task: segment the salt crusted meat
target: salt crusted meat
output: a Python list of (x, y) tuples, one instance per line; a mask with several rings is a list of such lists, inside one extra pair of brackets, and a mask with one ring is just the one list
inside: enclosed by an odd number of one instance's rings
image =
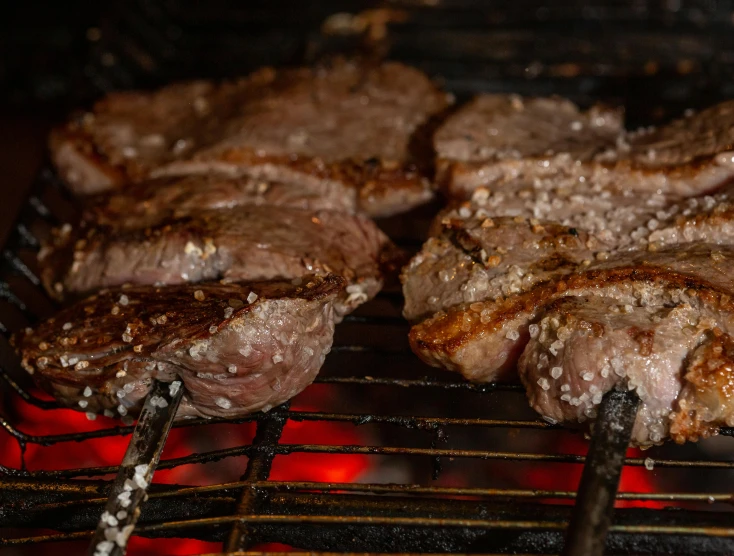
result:
[[(678, 432), (675, 438), (682, 439), (710, 434), (714, 425), (726, 424), (734, 418), (734, 407), (728, 407), (722, 386), (714, 380), (699, 389), (688, 379), (695, 370), (680, 372), (689, 366), (688, 359), (697, 347), (712, 338), (719, 319), (717, 313), (706, 308), (684, 302), (671, 306), (639, 306), (619, 303), (616, 299), (607, 297), (564, 297), (553, 303), (544, 310), (542, 318), (529, 328), (530, 339), (519, 361), (518, 371), (527, 389), (531, 406), (551, 422), (581, 422), (595, 417), (603, 395), (614, 387), (634, 389), (641, 400), (632, 434), (633, 443), (642, 444), (659, 443), (670, 435), (670, 419), (683, 419), (682, 415), (702, 415), (706, 425), (698, 423), (689, 425), (688, 430)], [(690, 397), (705, 399), (704, 403), (679, 401), (684, 383), (687, 391), (703, 392)], [(717, 408), (707, 416), (699, 409), (703, 406)], [(721, 404), (710, 404), (706, 398), (725, 401)], [(696, 367), (700, 370), (706, 367), (699, 363)], [(723, 365), (716, 370), (723, 372)]]
[(658, 249), (664, 246), (696, 241), (723, 244), (734, 244), (734, 183), (713, 194), (695, 198), (672, 200), (664, 195), (641, 196), (633, 192), (608, 190), (592, 184), (581, 183), (573, 187), (536, 188), (532, 186), (502, 189), (492, 192), (482, 188), (476, 191), (471, 202), (458, 204), (439, 215), (432, 227), (433, 235), (403, 271), (402, 277), (405, 299), (404, 316), (414, 322), (456, 305), (516, 294), (551, 277), (574, 272), (578, 266), (605, 259), (615, 252)]
[(451, 198), (467, 199), (478, 186), (494, 187), (518, 182), (528, 184), (544, 180), (557, 180), (568, 183), (582, 181), (607, 187), (623, 187), (641, 192), (683, 195), (699, 195), (720, 185), (734, 175), (734, 101), (729, 101), (687, 116), (656, 129), (651, 128), (628, 133), (623, 130), (619, 113), (597, 106), (584, 113), (568, 101), (555, 98), (524, 99), (514, 95), (481, 95), (451, 116), (436, 133), (434, 142), (440, 181)]
[(77, 117), (51, 135), (52, 158), (61, 175), (76, 193), (87, 194), (120, 187), (126, 183), (152, 177), (220, 171), (317, 188), (329, 183), (356, 188), (361, 209), (376, 217), (393, 214), (427, 201), (432, 195), (428, 181), (418, 167), (425, 165), (414, 147), (426, 141), (420, 136), (430, 120), (448, 106), (448, 98), (420, 71), (391, 61), (377, 66), (340, 60), (328, 67), (285, 69), (265, 68), (241, 80), (221, 83), (199, 81), (172, 85), (153, 92), (114, 92), (98, 102), (90, 112)]
[[(728, 361), (724, 355), (722, 364), (705, 374), (700, 364), (684, 374), (682, 365), (708, 337), (731, 333), (734, 325), (734, 278), (730, 272), (734, 261), (734, 247), (701, 243), (692, 243), (648, 252), (630, 251), (560, 277), (537, 284), (521, 293), (499, 299), (457, 306), (439, 313), (412, 328), (410, 338), (412, 348), (426, 363), (461, 372), (467, 378), (482, 382), (508, 378), (514, 374), (518, 362), (534, 408), (552, 420), (582, 421), (593, 417), (602, 394), (619, 384), (637, 390), (644, 403), (632, 438), (639, 444), (657, 443), (670, 434), (678, 441), (709, 435), (716, 426), (732, 421), (728, 405), (715, 406), (714, 401), (727, 399)], [(704, 418), (696, 416), (705, 407)], [(678, 399), (683, 384), (684, 397)]]
[(335, 273), (345, 277), (348, 283), (346, 290), (335, 303), (337, 314), (344, 315), (374, 296), (383, 286), (383, 270), (390, 268), (400, 255), (399, 251), (368, 217), (333, 211), (314, 211), (265, 205), (242, 207), (236, 210), (219, 210), (203, 211), (189, 217), (165, 222), (156, 227), (134, 230), (109, 230), (102, 226), (78, 230), (62, 229), (41, 254), (42, 278), (48, 290), (58, 297), (88, 293), (100, 288), (130, 284), (174, 284), (215, 280), (238, 281), (277, 279), (296, 279), (311, 273), (322, 275)]
[(516, 294), (469, 304), (462, 304), (437, 313), (412, 328), (410, 334), (411, 344), (417, 354), (430, 364), (461, 372), (466, 378), (486, 382), (511, 374), (528, 337), (528, 327), (549, 303), (560, 297), (594, 295), (616, 298), (622, 304), (651, 306), (667, 304), (671, 301), (697, 294), (695, 290), (700, 288), (702, 296), (724, 296), (727, 305), (734, 278), (729, 271), (734, 257), (733, 246), (693, 243), (680, 246), (665, 247), (653, 252), (633, 251), (581, 266), (576, 270), (536, 284)]
[(299, 285), (283, 282), (130, 287), (103, 291), (65, 309), (54, 317), (16, 336), (13, 341), (22, 357), (23, 366), (41, 387), (66, 406), (82, 411), (123, 417), (138, 415), (154, 379), (172, 382), (170, 388), (184, 388), (184, 394), (177, 416), (236, 417), (260, 410), (265, 411), (293, 397), (314, 380), (332, 344), (334, 327), (333, 301), (344, 286), (343, 278), (331, 275), (324, 278), (313, 276), (304, 278)]

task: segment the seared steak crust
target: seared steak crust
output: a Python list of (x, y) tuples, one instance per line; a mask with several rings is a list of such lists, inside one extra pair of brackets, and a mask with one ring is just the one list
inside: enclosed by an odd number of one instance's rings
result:
[(137, 92), (112, 93), (96, 104), (91, 112), (81, 115), (51, 135), (51, 149), (56, 166), (75, 192), (85, 194), (119, 187), (125, 183), (163, 175), (205, 173), (215, 170), (298, 184), (304, 182), (333, 181), (358, 189), (362, 208), (373, 215), (390, 214), (426, 201), (432, 195), (428, 182), (418, 169), (410, 149), (420, 128), (448, 105), (447, 96), (436, 88), (425, 75), (415, 69), (391, 62), (375, 66), (340, 60), (330, 67), (277, 70), (267, 67), (241, 80), (223, 83), (195, 82), (172, 85), (151, 93)]
[(111, 231), (103, 227), (89, 227), (79, 237), (69, 228), (58, 234), (53, 245), (47, 247), (42, 254), (44, 285), (55, 295), (88, 293), (100, 288), (130, 284), (176, 284), (224, 279), (229, 282), (276, 279), (296, 279), (311, 273), (322, 275), (336, 273), (346, 277), (348, 284), (346, 292), (335, 303), (338, 315), (347, 313), (374, 296), (382, 288), (382, 265), (389, 265), (398, 254), (396, 248), (371, 220), (363, 216), (333, 211), (314, 211), (264, 205), (243, 207), (236, 210), (203, 211), (189, 217), (170, 221), (151, 228)]
[(621, 305), (656, 306), (685, 301), (691, 304), (696, 303), (722, 315), (722, 330), (728, 330), (727, 320), (734, 306), (731, 296), (734, 291), (734, 278), (729, 270), (734, 262), (734, 247), (703, 244), (691, 244), (650, 252), (634, 252), (622, 254), (573, 273), (537, 284), (525, 291), (505, 298), (457, 306), (441, 312), (413, 327), (409, 335), (412, 349), (428, 364), (460, 372), (469, 379), (484, 382), (512, 377), (519, 357), (529, 337), (528, 327), (542, 312), (548, 304), (562, 297), (592, 295), (613, 298)]
[(684, 195), (699, 195), (720, 185), (734, 175), (734, 101), (725, 102), (696, 114), (692, 114), (656, 129), (627, 133), (622, 129), (620, 115), (597, 106), (584, 113), (567, 101), (558, 99), (523, 99), (516, 96), (482, 95), (464, 107), (446, 121), (434, 137), (440, 181), (450, 197), (466, 200), (478, 186), (495, 187), (514, 183), (531, 184), (538, 180), (554, 180), (572, 183), (580, 181), (606, 187), (622, 186), (639, 192)]
[(270, 408), (291, 398), (313, 381), (331, 346), (334, 327), (333, 301), (344, 286), (344, 279), (334, 275), (325, 277), (305, 277), (299, 285), (283, 282), (132, 287), (102, 291), (61, 311), (58, 315), (16, 336), (14, 342), (22, 357), (23, 365), (41, 387), (67, 406), (79, 410), (118, 416), (137, 415), (154, 379), (183, 382), (184, 398), (177, 417), (189, 415), (232, 417)]
[(249, 205), (268, 205), (317, 210), (339, 210), (353, 214), (357, 208), (356, 191), (335, 182), (321, 182), (322, 188), (310, 191), (295, 185), (252, 178), (248, 176), (232, 177), (222, 174), (204, 174), (177, 177), (157, 178), (126, 186), (124, 190), (85, 198), (84, 211), (80, 225), (83, 229), (98, 226), (119, 230), (130, 230), (156, 226), (164, 221), (178, 219), (192, 215), (203, 210), (228, 209)]

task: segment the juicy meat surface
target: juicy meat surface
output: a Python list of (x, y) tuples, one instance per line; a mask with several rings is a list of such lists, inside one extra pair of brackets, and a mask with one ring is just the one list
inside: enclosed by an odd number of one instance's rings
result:
[(438, 216), (432, 227), (433, 236), (402, 272), (406, 319), (415, 322), (460, 303), (468, 303), (515, 294), (552, 277), (572, 272), (579, 266), (607, 258), (613, 253), (637, 250), (654, 250), (669, 245), (697, 242), (734, 244), (734, 183), (714, 194), (696, 198), (675, 200), (659, 195), (646, 197), (632, 192), (611, 192), (585, 183), (573, 188), (536, 189), (531, 187), (491, 192), (483, 188), (476, 191), (471, 201), (456, 205)]
[(686, 195), (701, 194), (718, 186), (734, 175), (734, 101), (728, 101), (657, 128), (628, 133), (624, 131), (619, 114), (597, 106), (584, 113), (568, 101), (554, 98), (526, 99), (512, 95), (481, 95), (451, 116), (436, 133), (434, 141), (440, 182), (450, 197), (466, 200), (478, 186), (494, 187), (516, 183), (531, 184), (537, 181), (554, 180), (569, 183), (584, 182), (601, 185), (606, 188), (621, 187), (647, 193)]
[(153, 380), (182, 381), (185, 394), (176, 416), (236, 417), (260, 410), (266, 411), (296, 395), (313, 381), (331, 347), (334, 328), (333, 301), (344, 286), (344, 278), (333, 276), (307, 277), (297, 286), (287, 282), (132, 287), (102, 291), (61, 311), (54, 317), (16, 336), (14, 342), (22, 358), (23, 366), (40, 386), (63, 404), (78, 410), (115, 416), (138, 415)]
[(616, 299), (620, 305), (655, 307), (685, 302), (710, 307), (721, 315), (720, 328), (725, 331), (731, 328), (728, 324), (731, 296), (734, 291), (734, 277), (729, 270), (734, 262), (734, 247), (693, 243), (680, 246), (665, 247), (653, 252), (628, 252), (583, 266), (577, 270), (537, 284), (517, 294), (496, 299), (459, 305), (437, 313), (412, 328), (410, 334), (411, 347), (428, 364), (460, 372), (469, 379), (484, 382), (512, 377), (519, 357), (529, 337), (528, 327), (550, 303), (562, 297), (591, 295)]
[(678, 407), (671, 419), (671, 436), (677, 442), (681, 443), (686, 440), (696, 440), (717, 434), (719, 426), (734, 426), (734, 340), (731, 335), (722, 333), (715, 329), (713, 334), (694, 351), (684, 373), (684, 385), (678, 400)]
[(206, 174), (152, 179), (127, 186), (124, 191), (98, 195), (86, 198), (81, 226), (85, 228), (93, 226), (103, 226), (111, 229), (130, 230), (155, 226), (165, 221), (178, 219), (195, 214), (203, 210), (228, 209), (249, 205), (268, 205), (317, 210), (337, 210), (354, 213), (357, 208), (355, 191), (335, 183), (322, 182), (323, 188), (310, 191), (294, 185), (257, 179), (248, 176), (232, 177), (222, 174)]
[(242, 207), (236, 210), (201, 211), (192, 216), (164, 223), (155, 227), (136, 230), (111, 231), (101, 227), (88, 227), (78, 236), (70, 227), (63, 229), (40, 255), (44, 283), (48, 290), (56, 295), (88, 293), (100, 288), (126, 284), (149, 285), (223, 280), (232, 282), (277, 279), (296, 279), (312, 273), (323, 275), (335, 273), (345, 277), (348, 283), (346, 290), (335, 302), (337, 315), (344, 315), (374, 296), (381, 289), (383, 281), (382, 269), (391, 265), (399, 254), (397, 249), (369, 218), (335, 211), (314, 211), (264, 205)]
[(674, 413), (684, 380), (682, 371), (690, 354), (706, 337), (715, 322), (702, 311), (684, 302), (673, 307), (621, 305), (616, 299), (604, 297), (566, 297), (554, 302), (543, 311), (542, 318), (529, 327), (530, 339), (518, 363), (519, 374), (527, 389), (531, 406), (551, 422), (582, 422), (595, 417), (603, 395), (616, 386), (635, 390), (641, 401), (632, 435), (633, 442), (642, 445), (661, 442), (670, 435), (670, 416)]
[(172, 85), (153, 92), (113, 92), (95, 105), (93, 109), (54, 132), (51, 139), (52, 157), (56, 167), (75, 192), (82, 194), (98, 192), (150, 177), (221, 171), (275, 181), (296, 183), (334, 181), (357, 189), (361, 208), (374, 216), (392, 214), (430, 199), (430, 185), (418, 167), (426, 163), (413, 152), (425, 125), (448, 106), (448, 98), (421, 71), (391, 61), (378, 66), (338, 60), (330, 67), (283, 69), (266, 68), (238, 81), (215, 83), (202, 81)]

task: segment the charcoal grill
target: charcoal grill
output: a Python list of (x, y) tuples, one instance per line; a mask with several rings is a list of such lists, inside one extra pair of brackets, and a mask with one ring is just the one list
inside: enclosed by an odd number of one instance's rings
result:
[[(34, 436), (24, 432), (24, 422), (7, 412), (0, 420), (4, 434), (14, 438), (23, 451), (31, 445), (80, 451), (99, 438), (130, 438), (123, 465), (55, 470), (0, 466), (0, 547), (19, 547), (54, 542), (78, 548), (93, 537), (102, 510), (139, 463), (160, 470), (247, 458), (240, 480), (214, 484), (152, 484), (127, 508), (141, 510), (132, 535), (163, 538), (182, 537), (218, 542), (225, 553), (252, 554), (262, 542), (276, 542), (312, 552), (450, 552), (555, 554), (562, 551), (570, 521), (566, 554), (584, 554), (584, 543), (604, 541), (605, 521), (610, 521), (606, 554), (734, 554), (734, 459), (712, 458), (695, 446), (668, 446), (625, 460), (626, 468), (654, 467), (654, 473), (696, 488), (616, 492), (617, 510), (597, 499), (600, 492), (615, 495), (619, 472), (602, 468), (610, 453), (623, 455), (624, 439), (596, 434), (588, 454), (552, 449), (538, 438), (552, 437), (557, 445), (580, 434), (539, 420), (529, 411), (507, 411), (507, 407), (527, 408), (520, 385), (473, 385), (423, 366), (408, 351), (399, 291), (389, 289), (342, 324), (331, 356), (313, 388), (328, 387), (333, 395), (363, 400), (356, 410), (334, 410), (331, 405), (306, 411), (283, 406), (242, 419), (195, 419), (171, 424), (177, 401), (162, 384), (155, 393), (168, 397), (168, 408), (145, 412), (138, 424), (93, 431)], [(113, 4), (100, 29), (90, 34), (87, 95), (133, 85), (149, 86), (184, 77), (234, 75), (263, 62), (262, 53), (270, 45), (279, 62), (312, 61), (331, 51), (364, 46), (364, 38), (321, 33), (318, 24), (329, 12), (380, 7), (390, 23), (377, 48), (380, 54), (412, 63), (443, 80), (445, 87), (461, 98), (478, 91), (513, 91), (525, 94), (561, 94), (583, 104), (600, 99), (624, 105), (633, 125), (648, 123), (734, 95), (734, 2), (559, 2), (544, 6), (463, 0), (327, 3), (306, 19), (287, 3), (275, 2), (271, 13), (210, 2), (204, 11), (187, 2)], [(7, 400), (52, 412), (58, 405), (31, 392), (7, 341), (10, 333), (54, 311), (53, 303), (42, 294), (32, 261), (43, 231), (63, 220), (69, 202), (52, 171), (43, 170), (20, 213), (3, 249), (0, 291), (3, 336), (0, 375)], [(335, 455), (361, 454), (371, 459), (408, 461), (426, 471), (422, 482), (327, 482), (270, 480), (274, 458), (298, 458), (300, 454)], [(194, 432), (224, 424), (257, 423), (253, 442), (217, 449), (193, 449), (184, 455), (161, 457), (170, 428)], [(292, 422), (347, 424), (380, 432), (359, 444), (287, 443), (282, 440), (283, 427)], [(502, 466), (522, 469), (522, 474), (547, 473), (558, 479), (586, 465), (578, 497), (574, 489), (538, 488), (529, 480), (505, 484), (488, 476)], [(420, 243), (431, 210), (425, 209), (410, 220), (401, 217), (382, 223), (398, 242), (413, 249)], [(469, 483), (457, 486), (441, 482), (442, 472), (476, 461)], [(238, 46), (231, 57), (212, 65), (199, 55), (202, 45)], [(616, 411), (634, 415), (634, 405), (627, 396), (610, 396), (600, 419)], [(233, 35), (259, 28), (257, 50)], [(462, 404), (482, 410), (467, 417)], [(508, 443), (495, 443), (498, 434), (514, 439)], [(734, 431), (722, 428), (720, 436), (732, 436)], [(684, 483), (684, 476), (707, 479)], [(447, 401), (421, 405), (420, 399)]]

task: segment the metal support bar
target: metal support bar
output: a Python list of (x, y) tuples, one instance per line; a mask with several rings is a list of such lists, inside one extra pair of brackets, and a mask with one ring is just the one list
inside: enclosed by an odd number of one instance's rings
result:
[[(257, 429), (253, 444), (258, 450), (249, 458), (246, 470), (241, 480), (248, 482), (254, 482), (266, 480), (269, 475), (274, 457), (276, 453), (274, 449), (280, 438), (287, 419), (288, 404), (284, 404), (274, 411), (264, 420), (258, 422)], [(250, 534), (246, 523), (237, 521), (232, 527), (226, 546), (227, 551), (246, 550)], [(244, 488), (239, 504), (234, 515), (245, 515), (254, 513), (257, 497), (257, 487), (249, 485)]]
[(604, 397), (599, 407), (599, 415), (595, 424), (591, 441), (566, 537), (563, 556), (600, 556), (604, 553), (605, 541), (613, 516), (615, 499), (624, 462), (640, 400), (634, 391), (621, 391), (613, 390)]
[(120, 556), (124, 554), (127, 541), (133, 530), (140, 513), (140, 506), (147, 497), (147, 489), (159, 460), (184, 390), (180, 382), (166, 383), (155, 381), (148, 395), (119, 470), (109, 495), (105, 510), (99, 522), (88, 551), (89, 556)]

